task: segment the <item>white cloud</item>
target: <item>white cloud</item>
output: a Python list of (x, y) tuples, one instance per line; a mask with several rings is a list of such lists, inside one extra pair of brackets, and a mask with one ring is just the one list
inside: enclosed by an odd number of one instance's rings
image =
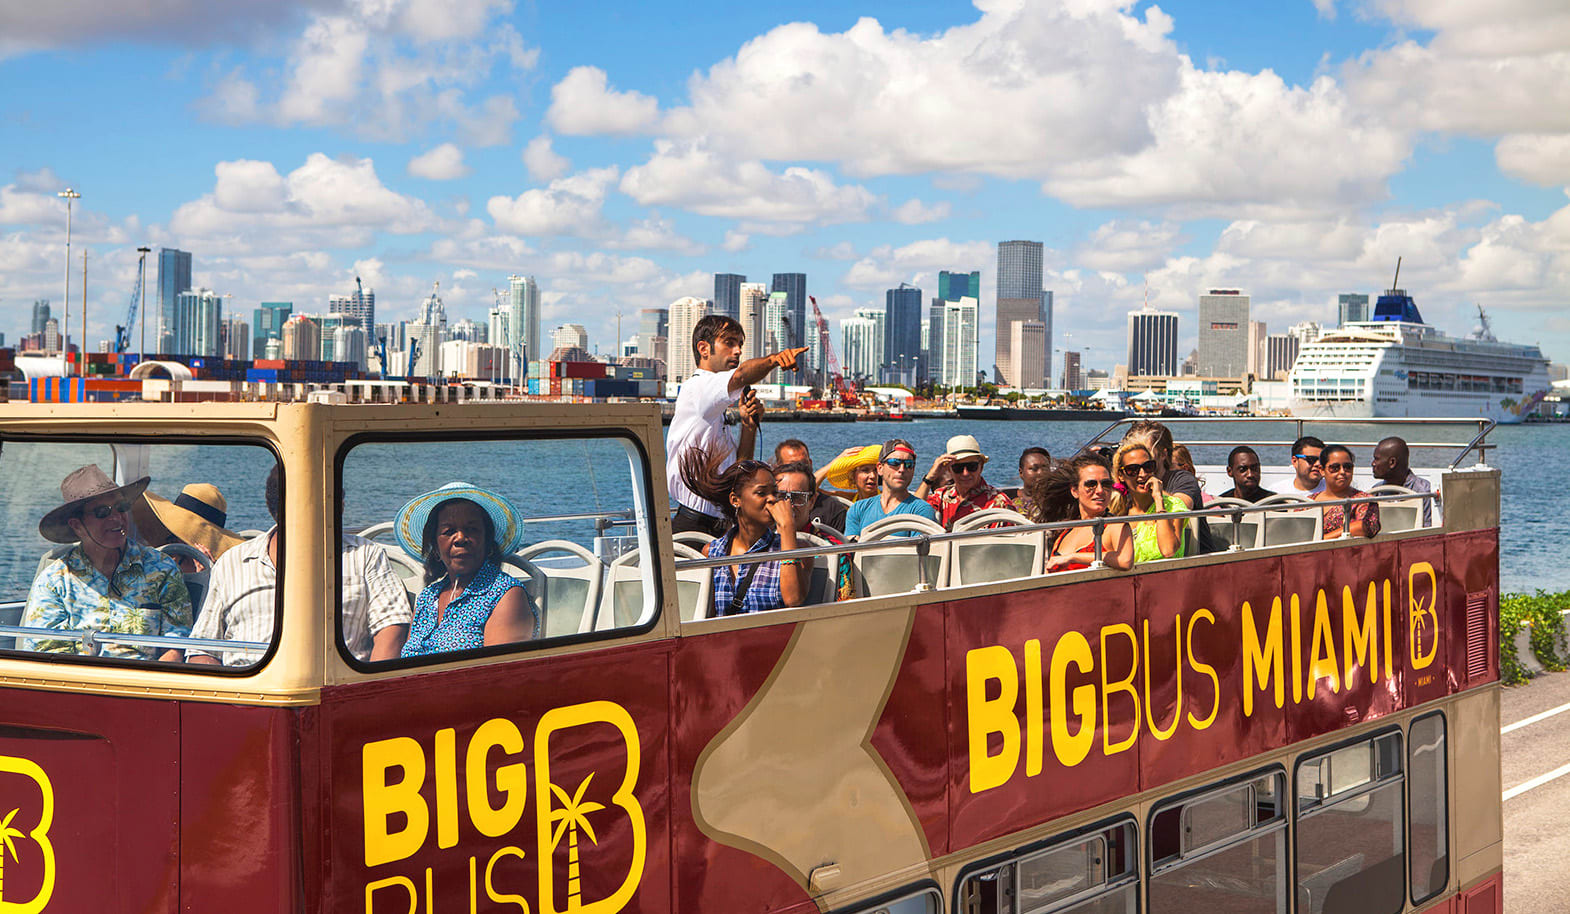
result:
[(726, 231), (721, 247), (725, 251), (731, 253), (739, 253), (749, 250), (751, 246), (751, 239), (749, 234), (732, 229)]
[(841, 284), (853, 287), (877, 289), (894, 287), (901, 282), (912, 282), (920, 286), (924, 280), (935, 292), (938, 270), (980, 270), (983, 275), (983, 300), (987, 299), (993, 265), (996, 260), (996, 249), (994, 243), (985, 241), (955, 242), (945, 238), (919, 240), (899, 247), (888, 245), (878, 246), (853, 263), (841, 279)]
[(1546, 186), (1570, 186), (1570, 134), (1514, 134), (1502, 138), (1495, 148), (1496, 162), (1501, 170), (1522, 179)]
[(1077, 251), (1076, 262), (1092, 269), (1119, 272), (1139, 271), (1159, 265), (1184, 240), (1178, 225), (1170, 222), (1154, 223), (1147, 221), (1114, 220), (1097, 228)]
[(599, 231), (602, 222), (601, 211), (609, 187), (619, 177), (619, 169), (612, 166), (587, 171), (552, 181), (547, 187), (530, 189), (515, 197), (495, 196), (488, 201), (487, 210), (499, 229), (525, 236), (560, 235), (588, 235)]
[(552, 138), (547, 135), (540, 135), (531, 140), (526, 146), (522, 154), (522, 159), (531, 177), (537, 181), (549, 181), (565, 175), (570, 169), (570, 160), (556, 153), (552, 147)]
[(1327, 20), (1335, 20), (1337, 16), (1336, 0), (1312, 0), (1314, 6), (1320, 17)]
[(108, 40), (123, 39), (168, 43), (207, 44), (246, 38), (259, 29), (277, 26), (296, 18), (306, 9), (332, 9), (345, 5), (339, 0), (288, 2), (284, 0), (232, 0), (220, 4), (203, 0), (162, 0), (156, 3), (101, 3), (96, 0), (54, 0), (48, 3), (7, 3), (0, 7), (0, 56), (54, 47), (89, 44)]
[(913, 197), (894, 210), (891, 214), (895, 221), (904, 224), (922, 224), (944, 220), (950, 216), (952, 208), (950, 203), (942, 201), (930, 206)]
[(679, 233), (671, 222), (660, 217), (658, 213), (653, 213), (647, 218), (633, 222), (620, 235), (609, 238), (603, 243), (609, 248), (623, 250), (645, 250), (662, 251), (691, 256), (704, 253), (706, 249), (704, 245)]
[(617, 91), (609, 87), (606, 72), (594, 66), (577, 66), (551, 89), (552, 102), (544, 119), (556, 131), (569, 135), (618, 135), (642, 132), (654, 124), (658, 118), (658, 102), (654, 98), (635, 91)]
[(443, 143), (412, 159), (407, 166), (408, 173), (412, 176), (437, 181), (453, 180), (467, 176), (471, 172), (464, 162), (462, 150), (452, 143)]
[(655, 143), (656, 153), (647, 163), (628, 169), (619, 189), (643, 205), (673, 205), (706, 215), (762, 221), (823, 224), (864, 219), (877, 198), (859, 185), (838, 185), (825, 171), (793, 166), (778, 174), (757, 161), (734, 162), (699, 144), (677, 144), (662, 140)]

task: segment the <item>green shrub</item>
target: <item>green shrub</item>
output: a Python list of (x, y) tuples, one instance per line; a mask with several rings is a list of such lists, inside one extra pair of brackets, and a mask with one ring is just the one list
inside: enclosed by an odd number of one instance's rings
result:
[(1540, 589), (1532, 594), (1510, 594), (1502, 597), (1500, 603), (1500, 668), (1502, 681), (1512, 685), (1527, 682), (1530, 676), (1515, 653), (1515, 637), (1524, 623), (1531, 625), (1530, 646), (1538, 662), (1548, 671), (1566, 670), (1566, 630), (1563, 611), (1570, 608), (1570, 592), (1549, 593)]

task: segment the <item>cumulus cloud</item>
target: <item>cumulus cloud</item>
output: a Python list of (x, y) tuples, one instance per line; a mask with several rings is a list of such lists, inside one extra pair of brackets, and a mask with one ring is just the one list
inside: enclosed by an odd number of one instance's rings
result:
[(544, 119), (556, 131), (569, 135), (621, 135), (641, 132), (653, 125), (659, 116), (657, 99), (635, 91), (616, 91), (610, 87), (606, 72), (594, 66), (577, 66), (551, 89), (552, 101)]
[[(941, 270), (965, 271), (980, 270), (983, 274), (983, 298), (987, 298), (987, 288), (991, 283), (991, 265), (997, 261), (995, 243), (984, 241), (955, 242), (945, 237), (917, 241), (901, 246), (884, 245), (875, 248), (855, 261), (841, 278), (842, 284), (857, 288), (891, 288), (902, 282), (927, 283), (935, 293), (937, 273)], [(853, 253), (842, 249), (838, 254)]]
[(1121, 272), (1140, 271), (1160, 264), (1184, 239), (1179, 226), (1171, 222), (1162, 222), (1113, 220), (1098, 227), (1078, 249), (1076, 262), (1092, 269)]
[(605, 240), (605, 246), (613, 249), (662, 251), (683, 255), (696, 255), (704, 253), (706, 249), (704, 245), (678, 232), (674, 225), (656, 212), (645, 219), (635, 221), (619, 234)]
[(725, 251), (731, 253), (737, 253), (749, 250), (751, 246), (751, 239), (749, 234), (732, 229), (726, 231), (721, 247)]
[(452, 143), (443, 143), (412, 159), (407, 166), (408, 174), (415, 177), (438, 181), (452, 180), (467, 176), (471, 170), (465, 165), (462, 150)]
[(598, 232), (602, 225), (601, 211), (609, 188), (619, 176), (619, 169), (612, 166), (587, 171), (552, 181), (546, 187), (530, 189), (515, 197), (497, 196), (488, 201), (487, 210), (498, 228), (504, 231), (526, 236), (571, 235), (586, 235)]
[(522, 154), (522, 159), (531, 177), (538, 181), (548, 181), (564, 176), (570, 169), (570, 161), (553, 150), (551, 136), (542, 135), (534, 138), (526, 146)]
[(1502, 138), (1495, 148), (1496, 161), (1501, 170), (1516, 177), (1541, 185), (1570, 186), (1570, 134), (1515, 134)]
[(648, 162), (627, 170), (619, 189), (643, 205), (674, 205), (705, 215), (769, 222), (806, 223), (832, 223), (862, 220), (878, 198), (861, 186), (837, 184), (827, 172), (796, 166), (777, 173), (757, 161), (733, 161), (700, 144), (681, 144), (658, 140), (654, 156)]
[(309, 10), (337, 10), (347, 5), (345, 0), (236, 0), (216, 4), (203, 0), (162, 0), (158, 3), (127, 3), (105, 4), (89, 0), (56, 0), (48, 3), (11, 3), (0, 5), (0, 56), (53, 47), (80, 45), (118, 39), (195, 44), (214, 44), (242, 38), (258, 29), (274, 27), (293, 21)]
[(930, 223), (947, 219), (953, 207), (945, 200), (929, 206), (918, 199), (912, 198), (892, 211), (891, 215), (896, 222), (909, 225)]

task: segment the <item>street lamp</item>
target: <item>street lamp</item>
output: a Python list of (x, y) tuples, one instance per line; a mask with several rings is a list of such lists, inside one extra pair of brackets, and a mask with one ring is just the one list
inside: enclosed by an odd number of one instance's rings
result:
[(72, 204), (75, 199), (79, 199), (81, 195), (72, 188), (68, 188), (63, 191), (57, 192), (57, 196), (66, 200), (68, 210), (65, 268), (65, 285), (63, 303), (63, 312), (60, 325), (61, 333), (61, 352), (62, 364), (68, 376), (70, 372), (68, 361), (69, 293), (70, 263), (70, 249)]

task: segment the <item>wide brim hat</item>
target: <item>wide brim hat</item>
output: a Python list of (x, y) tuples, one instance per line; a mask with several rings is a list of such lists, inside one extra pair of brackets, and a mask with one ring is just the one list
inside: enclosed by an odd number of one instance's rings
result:
[(454, 500), (467, 500), (476, 504), (490, 517), (498, 546), (503, 555), (515, 551), (522, 541), (521, 517), (515, 505), (504, 496), (491, 490), (464, 482), (454, 482), (413, 498), (399, 510), (395, 519), (394, 532), (399, 544), (411, 556), (422, 562), (421, 544), (424, 528), (432, 513), (446, 502)]
[(825, 483), (836, 489), (847, 490), (854, 488), (851, 476), (855, 469), (862, 466), (875, 466), (879, 461), (881, 445), (868, 445), (851, 455), (842, 455), (835, 458), (826, 469)]
[(217, 487), (207, 483), (195, 483), (186, 486), (173, 502), (149, 491), (133, 505), (133, 516), (144, 536), (149, 533), (166, 533), (187, 544), (204, 549), (214, 559), (245, 540), (225, 527), (227, 520), (227, 502)]
[(61, 492), (64, 503), (47, 513), (39, 523), (39, 534), (50, 542), (65, 544), (78, 542), (80, 538), (69, 526), (68, 521), (79, 513), (88, 501), (110, 494), (120, 494), (133, 503), (145, 490), (150, 482), (150, 477), (144, 477), (125, 485), (117, 485), (97, 464), (90, 464), (72, 471), (61, 483)]
[(968, 457), (976, 457), (984, 461), (988, 459), (981, 449), (977, 440), (974, 436), (966, 434), (953, 436), (947, 440), (946, 451), (958, 461)]

